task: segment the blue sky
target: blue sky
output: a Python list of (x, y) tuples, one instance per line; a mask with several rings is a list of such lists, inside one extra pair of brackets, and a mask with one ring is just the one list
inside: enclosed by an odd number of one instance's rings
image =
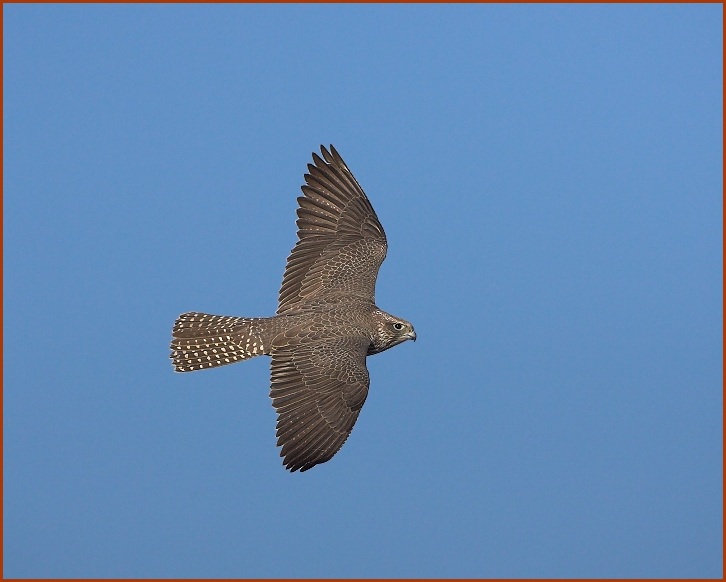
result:
[[(214, 5), (4, 5), (4, 575), (8, 577), (720, 577), (722, 573), (722, 127), (722, 5)], [(388, 235), (389, 252), (377, 285), (377, 305), (414, 323), (419, 339), (368, 359), (372, 390), (351, 438), (333, 460), (301, 475), (284, 471), (275, 444), (268, 357), (196, 374), (173, 374), (168, 354), (171, 325), (184, 310), (247, 316), (273, 314), (287, 254), (295, 242), (295, 202), (311, 151), (334, 143), (366, 191)]]

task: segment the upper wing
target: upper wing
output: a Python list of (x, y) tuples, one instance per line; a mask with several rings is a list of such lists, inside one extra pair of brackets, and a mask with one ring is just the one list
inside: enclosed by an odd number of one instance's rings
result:
[(286, 347), (272, 354), (272, 378), (270, 395), (278, 414), (277, 429), (277, 444), (282, 447), (283, 464), (290, 471), (307, 470), (332, 458), (342, 446), (352, 430), (368, 393), (369, 377), (365, 362), (369, 339), (362, 337), (341, 337)]
[(387, 245), (385, 233), (366, 195), (336, 150), (331, 146), (329, 152), (321, 145), (322, 158), (313, 152), (314, 165), (308, 164), (309, 174), (305, 174), (306, 185), (302, 186), (303, 196), (298, 198), (297, 223), (299, 240), (289, 256), (279, 295), (279, 314), (301, 301), (340, 292), (373, 300), (377, 273), (386, 255)]

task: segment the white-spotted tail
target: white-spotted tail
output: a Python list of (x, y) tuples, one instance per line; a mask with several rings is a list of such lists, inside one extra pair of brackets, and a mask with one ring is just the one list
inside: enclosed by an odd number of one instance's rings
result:
[(194, 312), (189, 312), (179, 316), (175, 323), (172, 333), (173, 337), (170, 347), (172, 351), (171, 357), (176, 372), (185, 372), (216, 367), (242, 361), (266, 353), (262, 340), (262, 319), (212, 315)]

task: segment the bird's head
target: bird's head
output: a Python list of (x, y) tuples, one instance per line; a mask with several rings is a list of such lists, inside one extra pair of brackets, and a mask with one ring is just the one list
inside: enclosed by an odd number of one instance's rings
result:
[(378, 353), (401, 343), (407, 340), (416, 340), (416, 335), (413, 325), (409, 322), (391, 315), (378, 309), (375, 313), (377, 324), (377, 333), (373, 344), (369, 350), (369, 354)]

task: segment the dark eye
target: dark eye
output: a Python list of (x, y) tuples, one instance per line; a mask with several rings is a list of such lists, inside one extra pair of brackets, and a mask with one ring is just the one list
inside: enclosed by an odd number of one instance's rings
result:
[(404, 327), (404, 325), (400, 323), (394, 323), (393, 326), (394, 329), (397, 330), (402, 330)]

